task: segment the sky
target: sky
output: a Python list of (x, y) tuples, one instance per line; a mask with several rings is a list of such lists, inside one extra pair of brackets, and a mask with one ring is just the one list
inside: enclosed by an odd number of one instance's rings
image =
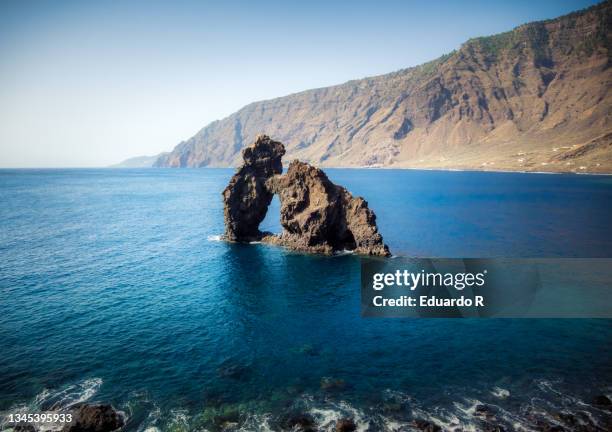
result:
[(0, 11), (0, 167), (104, 167), (131, 157), (168, 151), (212, 121), (226, 117), (248, 103), (418, 65), (458, 48), (466, 39), (503, 32), (530, 21), (552, 18), (598, 3), (590, 0), (436, 1), (230, 1), (53, 1), (1, 0)]

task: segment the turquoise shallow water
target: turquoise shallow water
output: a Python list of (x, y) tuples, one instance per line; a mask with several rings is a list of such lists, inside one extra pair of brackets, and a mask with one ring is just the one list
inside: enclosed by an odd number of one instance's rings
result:
[[(442, 424), (474, 425), (473, 408), (479, 401), (494, 405), (505, 425), (525, 423), (533, 410), (543, 417), (562, 409), (585, 410), (602, 422), (607, 415), (589, 403), (595, 395), (612, 391), (612, 323), (608, 320), (376, 320), (360, 318), (358, 258), (353, 256), (319, 257), (291, 253), (272, 246), (228, 244), (217, 239), (223, 231), (221, 192), (233, 170), (87, 170), (0, 170), (0, 411), (68, 406), (78, 400), (110, 401), (129, 415), (128, 430), (217, 428), (226, 419), (247, 430), (277, 429), (287, 411), (308, 411), (326, 431), (337, 417), (349, 415), (357, 419), (361, 430), (398, 430), (415, 418), (430, 418)], [(331, 179), (366, 198), (378, 216), (380, 230), (395, 255), (458, 257), (612, 257), (612, 237), (608, 228), (612, 215), (612, 177), (596, 176), (378, 170), (328, 170)], [(276, 202), (261, 228), (279, 232)]]

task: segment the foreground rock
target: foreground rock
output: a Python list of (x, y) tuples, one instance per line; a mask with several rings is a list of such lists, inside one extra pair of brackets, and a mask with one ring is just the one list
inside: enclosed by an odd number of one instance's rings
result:
[(353, 432), (357, 430), (357, 427), (355, 423), (352, 419), (345, 418), (337, 421), (335, 428), (335, 432)]
[[(285, 175), (280, 175), (282, 171), (281, 159), (285, 152), (283, 145), (264, 135), (258, 137), (253, 145), (243, 151), (244, 164), (232, 178), (223, 193), (225, 218), (225, 238), (231, 241), (249, 241), (260, 240), (304, 252), (330, 254), (338, 251), (349, 250), (364, 255), (389, 256), (390, 252), (376, 226), (376, 216), (363, 198), (353, 196), (343, 187), (333, 184), (322, 170), (297, 160), (291, 163)], [(279, 196), (281, 205), (280, 220), (284, 231), (279, 236), (261, 233), (258, 228), (275, 193)]]
[(110, 432), (118, 430), (123, 427), (124, 423), (123, 417), (110, 405), (106, 404), (97, 404), (95, 405), (82, 405), (72, 412), (73, 418), (72, 422), (66, 425), (61, 432)]
[(599, 407), (603, 407), (612, 408), (612, 400), (606, 395), (600, 394), (602, 395), (597, 395), (594, 399), (594, 404)]
[(300, 413), (294, 413), (287, 416), (283, 422), (284, 424), (284, 429), (293, 431), (308, 432), (316, 432), (316, 424), (314, 418), (308, 414)]
[(416, 429), (420, 431), (427, 432), (441, 432), (442, 428), (434, 423), (430, 421), (421, 419), (417, 419), (412, 422), (412, 426)]
[(273, 195), (265, 186), (266, 180), (274, 175), (282, 173), (282, 166), (281, 159), (285, 152), (284, 146), (279, 142), (274, 141), (263, 135), (258, 137), (254, 144), (244, 150), (242, 154), (244, 162), (242, 166), (231, 179), (229, 184), (223, 192), (224, 206), (225, 238), (231, 241), (252, 241), (259, 240), (263, 234), (259, 231), (259, 225), (265, 216)]

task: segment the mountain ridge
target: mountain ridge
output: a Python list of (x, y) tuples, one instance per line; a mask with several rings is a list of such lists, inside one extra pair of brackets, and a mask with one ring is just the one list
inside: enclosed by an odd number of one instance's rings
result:
[(126, 159), (119, 163), (115, 164), (109, 166), (109, 168), (149, 168), (153, 167), (154, 163), (158, 160), (160, 156), (167, 154), (167, 152), (163, 152), (155, 155), (149, 156), (139, 156), (133, 157)]
[(235, 166), (239, 161), (241, 149), (251, 143), (259, 133), (265, 133), (287, 144), (288, 159), (297, 158), (319, 166), (457, 169), (477, 169), (537, 171), (612, 172), (612, 128), (610, 124), (610, 39), (611, 1), (553, 19), (523, 24), (510, 31), (496, 35), (469, 39), (457, 50), (421, 65), (385, 74), (349, 81), (342, 84), (303, 91), (272, 99), (250, 103), (226, 118), (212, 122), (168, 153), (159, 157), (154, 165), (160, 167), (218, 167)]

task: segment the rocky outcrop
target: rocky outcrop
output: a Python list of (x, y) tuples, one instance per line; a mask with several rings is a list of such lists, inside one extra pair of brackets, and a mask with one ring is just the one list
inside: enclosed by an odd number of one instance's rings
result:
[(231, 179), (229, 184), (223, 192), (225, 228), (225, 239), (232, 241), (251, 241), (258, 240), (263, 236), (259, 229), (259, 225), (264, 218), (273, 196), (266, 186), (266, 182), (271, 176), (282, 173), (282, 166), (281, 159), (285, 152), (284, 146), (279, 142), (271, 140), (268, 136), (260, 135), (252, 146), (243, 150), (242, 155), (244, 163)]
[[(225, 221), (225, 239), (232, 241), (249, 241), (260, 240), (304, 252), (330, 254), (336, 251), (349, 250), (365, 255), (389, 256), (389, 250), (377, 228), (375, 215), (363, 198), (352, 196), (346, 189), (331, 182), (322, 170), (297, 160), (291, 163), (286, 174), (281, 176), (282, 168), (281, 158), (285, 151), (282, 144), (263, 135), (257, 138), (254, 144), (243, 151), (244, 164), (232, 178), (223, 192)], [(284, 231), (278, 236), (259, 232), (259, 225), (264, 218), (274, 194), (278, 194), (281, 204), (280, 219)]]
[(61, 432), (110, 432), (118, 430), (124, 426), (124, 419), (111, 405), (105, 404), (96, 404), (94, 405), (86, 404), (78, 407), (72, 412), (73, 418), (72, 422), (66, 425)]
[(335, 427), (335, 431), (338, 432), (353, 432), (357, 430), (357, 426), (353, 420), (348, 418), (345, 418), (338, 420)]
[(240, 165), (240, 150), (250, 143), (260, 131), (271, 130), (280, 141), (287, 143), (287, 156), (323, 167), (339, 167), (384, 166), (402, 168), (444, 168), (541, 171), (612, 172), (612, 123), (610, 119), (612, 102), (611, 33), (612, 2), (607, 1), (590, 8), (555, 19), (522, 25), (511, 31), (493, 36), (471, 39), (454, 52), (422, 65), (383, 75), (350, 81), (340, 85), (310, 90), (270, 100), (255, 102), (221, 120), (213, 122), (157, 160), (156, 165), (162, 167), (223, 167)]
[(375, 214), (369, 209), (366, 201), (359, 197), (355, 198), (345, 188), (333, 184), (322, 170), (297, 160), (291, 163), (285, 175), (272, 177), (266, 184), (269, 190), (279, 195), (281, 205), (280, 220), (284, 232), (279, 236), (266, 236), (264, 241), (284, 246), (296, 250), (308, 252), (329, 254), (335, 251), (352, 250), (359, 254), (370, 255), (389, 256), (389, 251), (377, 229)]
[(288, 415), (287, 415), (283, 422), (284, 429), (293, 431), (308, 432), (316, 432), (316, 423), (314, 419), (311, 415), (302, 413), (293, 413)]

